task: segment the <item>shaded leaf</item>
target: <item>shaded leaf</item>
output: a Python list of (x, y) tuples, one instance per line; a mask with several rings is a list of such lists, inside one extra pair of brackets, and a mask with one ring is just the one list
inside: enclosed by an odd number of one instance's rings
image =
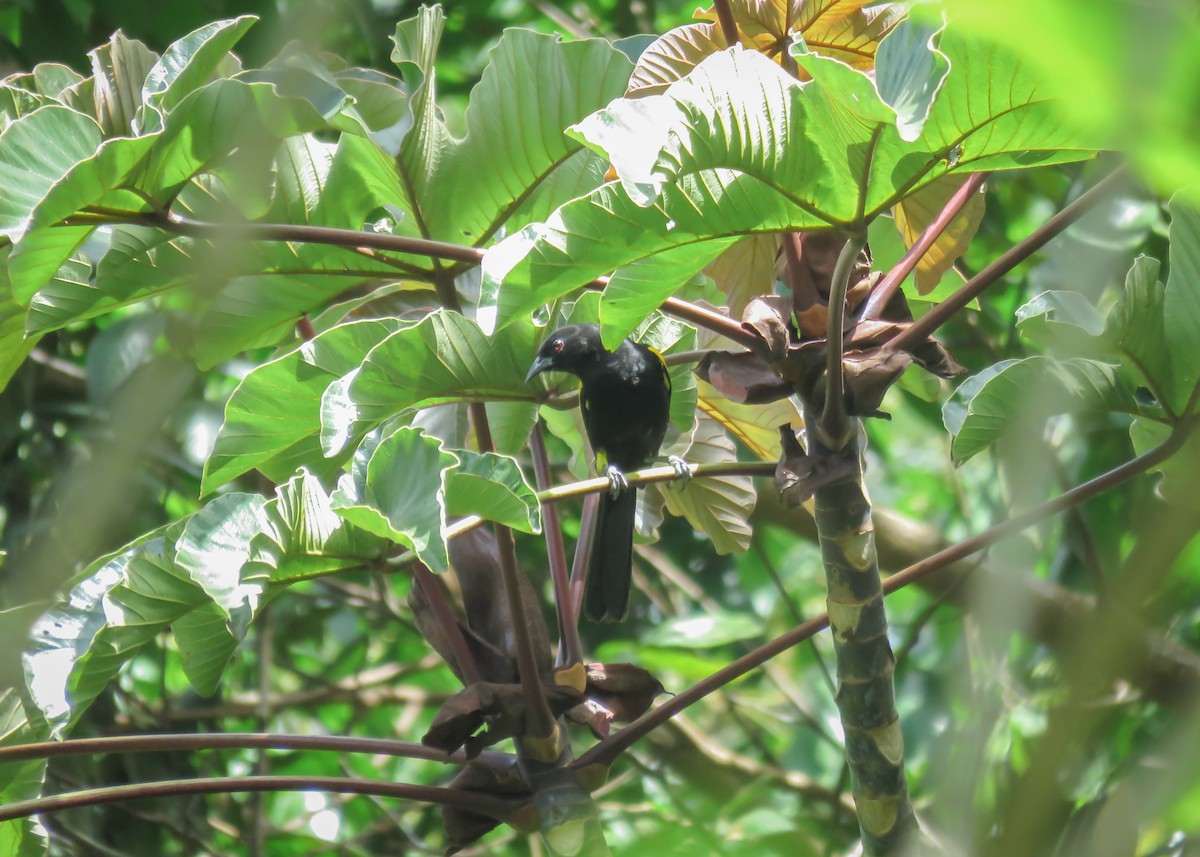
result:
[(702, 649), (723, 646), (733, 642), (755, 639), (762, 635), (762, 625), (747, 613), (716, 612), (673, 619), (659, 624), (645, 635), (644, 641), (647, 645)]
[(446, 526), (445, 489), (447, 471), (458, 464), (458, 457), (442, 449), (442, 443), (414, 428), (400, 427), (382, 436), (376, 444), (363, 444), (355, 454), (352, 471), (340, 479), (332, 498), (333, 509), (343, 518), (357, 527), (410, 548), (434, 571), (444, 571), (448, 564), (444, 532)]
[[(510, 28), (500, 38), (478, 85), (472, 91), (466, 117), (467, 135), (447, 156), (439, 180), (439, 193), (425, 200), (431, 233), (451, 241), (479, 243), (508, 221), (532, 189), (540, 187), (581, 145), (563, 134), (563, 129), (620, 96), (631, 72), (631, 61), (605, 39), (586, 39), (563, 43), (558, 37)], [(599, 184), (599, 169), (586, 189), (575, 185), (550, 203), (551, 208)], [(577, 172), (583, 165), (575, 162), (569, 169)], [(583, 156), (599, 162), (592, 152)]]
[(698, 407), (706, 415), (724, 427), (727, 432), (743, 444), (762, 461), (778, 460), (781, 453), (778, 430), (781, 425), (797, 426), (801, 425), (801, 414), (794, 400), (790, 398), (783, 398), (764, 404), (749, 405), (736, 402), (722, 394), (709, 384), (702, 382), (698, 385)]
[(952, 437), (951, 453), (956, 463), (960, 463), (981, 452), (1003, 435), (1022, 426), (1039, 426), (1051, 415), (1081, 411), (1110, 411), (1157, 416), (1156, 409), (1139, 404), (1133, 392), (1119, 376), (1116, 366), (1082, 358), (1058, 361), (1043, 357), (1033, 357), (1020, 360), (1006, 360), (984, 370), (963, 383), (943, 408), (943, 420)]
[(1187, 204), (1182, 196), (1176, 195), (1168, 206), (1171, 218), (1169, 272), (1163, 303), (1165, 337), (1173, 371), (1174, 389), (1170, 403), (1177, 413), (1182, 411), (1192, 398), (1200, 380), (1200, 210)]
[(1140, 256), (1134, 262), (1126, 278), (1123, 298), (1110, 310), (1106, 328), (1116, 339), (1122, 352), (1136, 365), (1161, 400), (1170, 403), (1170, 396), (1174, 389), (1172, 362), (1166, 338), (1164, 313), (1165, 287), (1159, 279), (1160, 262), (1152, 257)]
[(360, 368), (326, 391), (322, 403), (322, 445), (327, 455), (335, 454), (384, 419), (411, 409), (445, 403), (478, 400), (534, 401), (534, 390), (523, 381), (536, 346), (534, 327), (527, 322), (495, 336), (486, 337), (477, 324), (454, 312), (440, 310), (386, 338), (368, 353)]
[(321, 399), (329, 384), (357, 367), (371, 348), (402, 325), (395, 319), (374, 319), (345, 323), (324, 332), (282, 356), (258, 366), (241, 380), (226, 404), (223, 423), (205, 467), (201, 490), (204, 494), (255, 467), (277, 482), (288, 477), (301, 462), (320, 466)]
[(460, 462), (450, 473), (447, 480), (445, 498), (447, 514), (455, 516), (476, 515), (528, 533), (541, 532), (540, 506), (534, 489), (526, 480), (516, 460), (510, 457), (491, 453), (478, 453), (468, 450), (455, 450)]

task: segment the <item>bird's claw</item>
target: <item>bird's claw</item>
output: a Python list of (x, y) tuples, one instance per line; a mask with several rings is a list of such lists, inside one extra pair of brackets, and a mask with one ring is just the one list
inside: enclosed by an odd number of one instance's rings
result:
[(675, 472), (675, 477), (674, 482), (678, 484), (681, 489), (686, 486), (690, 482), (694, 475), (693, 467), (686, 462), (683, 458), (677, 455), (669, 455), (668, 462)]
[(610, 484), (609, 492), (612, 499), (617, 499), (621, 493), (629, 488), (628, 482), (623, 472), (614, 465), (609, 465), (606, 470), (606, 475)]

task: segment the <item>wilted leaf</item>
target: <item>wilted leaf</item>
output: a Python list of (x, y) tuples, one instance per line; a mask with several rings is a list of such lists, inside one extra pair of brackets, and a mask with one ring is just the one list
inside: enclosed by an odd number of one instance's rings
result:
[(721, 352), (713, 351), (704, 356), (695, 370), (698, 377), (712, 385), (715, 389), (735, 403), (753, 405), (764, 404), (786, 398), (794, 392), (791, 384), (782, 378), (764, 359), (750, 352)]

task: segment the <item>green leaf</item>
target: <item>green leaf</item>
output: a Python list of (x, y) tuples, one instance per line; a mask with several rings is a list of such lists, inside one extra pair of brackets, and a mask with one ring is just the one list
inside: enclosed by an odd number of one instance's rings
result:
[(1041, 293), (1016, 310), (1017, 327), (1022, 335), (1054, 352), (1077, 355), (1088, 354), (1111, 353), (1108, 344), (1099, 340), (1105, 329), (1105, 318), (1095, 306), (1082, 294), (1072, 291), (1053, 290)]
[(258, 535), (267, 531), (269, 523), (265, 510), (266, 500), (258, 494), (231, 493), (217, 497), (188, 520), (176, 544), (176, 561), (223, 611), (235, 635), (241, 639), (259, 608), (266, 581), (260, 575), (242, 573), (250, 556), (250, 543)]
[[(15, 688), (0, 689), (0, 746), (12, 746), (47, 740), (49, 736), (44, 724), (30, 722), (20, 695)], [(6, 803), (38, 796), (43, 782), (46, 768), (46, 759), (33, 759), (20, 762), (11, 762), (0, 765), (0, 798)], [(0, 619), (6, 620), (12, 618), (10, 611), (0, 611)]]
[(1174, 389), (1171, 404), (1176, 413), (1182, 413), (1200, 383), (1200, 210), (1187, 204), (1178, 194), (1167, 206), (1171, 217), (1169, 272), (1163, 303), (1165, 339), (1174, 374)]
[[(605, 39), (587, 39), (563, 43), (558, 37), (509, 28), (492, 51), (479, 84), (472, 91), (466, 115), (467, 135), (447, 156), (443, 176), (439, 176), (439, 193), (426, 201), (431, 234), (451, 241), (476, 243), (495, 233), (532, 190), (539, 187), (581, 146), (563, 134), (563, 129), (622, 95), (633, 65)], [(578, 194), (572, 193), (554, 199), (555, 206)], [(588, 152), (589, 159), (599, 162), (597, 155)]]
[(386, 544), (379, 538), (350, 524), (334, 510), (331, 497), (319, 480), (308, 468), (301, 468), (300, 472), (276, 489), (276, 498), (265, 508), (271, 526), (253, 539), (249, 567), (256, 575), (266, 577), (273, 584), (288, 583), (350, 568), (359, 568), (381, 556)]
[(79, 226), (38, 229), (28, 232), (18, 244), (13, 246), (8, 265), (14, 298), (23, 306), (28, 307), (35, 293), (53, 279), (62, 265), (80, 248), (95, 231), (93, 226)]
[(602, 293), (599, 313), (605, 347), (613, 349), (624, 339), (648, 316), (683, 285), (691, 280), (738, 239), (725, 238), (699, 244), (676, 248), (634, 262), (616, 271)]
[(647, 645), (693, 649), (705, 649), (718, 647), (740, 641), (757, 639), (763, 635), (762, 623), (748, 614), (744, 613), (717, 612), (678, 618), (660, 624), (651, 629), (642, 639)]
[(875, 77), (880, 99), (896, 113), (896, 123), (900, 138), (908, 143), (919, 139), (935, 98), (950, 70), (950, 61), (935, 46), (944, 27), (912, 16), (904, 20), (882, 40), (876, 52), (875, 61)]
[[(321, 467), (320, 418), (321, 398), (329, 384), (357, 367), (371, 348), (402, 325), (392, 318), (349, 322), (324, 332), (287, 353), (257, 367), (242, 379), (226, 404), (223, 423), (205, 467), (201, 490), (203, 495), (255, 467), (277, 482), (286, 479), (301, 463)], [(328, 462), (329, 468), (337, 467), (339, 461)]]
[(11, 246), (0, 248), (0, 393), (7, 386), (8, 382), (37, 342), (37, 337), (25, 339), (25, 309), (14, 300), (8, 273), (8, 263)]
[(159, 56), (138, 40), (128, 38), (119, 30), (113, 34), (108, 43), (89, 52), (94, 81), (94, 97), (97, 119), (106, 137), (127, 136), (137, 131), (134, 120), (143, 103), (143, 84), (151, 70), (159, 60)]
[(239, 643), (239, 639), (230, 633), (227, 616), (216, 603), (208, 602), (185, 614), (172, 623), (171, 630), (179, 650), (182, 668), (189, 682), (200, 695), (208, 697), (216, 693), (221, 675), (231, 659)]
[(947, 31), (940, 46), (953, 65), (918, 138), (910, 142), (900, 139), (894, 111), (882, 101), (869, 75), (827, 57), (805, 55), (805, 66), (815, 80), (804, 85), (760, 54), (735, 48), (709, 56), (687, 77), (670, 85), (664, 94), (617, 101), (573, 127), (570, 132), (611, 160), (621, 180), (563, 205), (546, 223), (530, 226), (490, 249), (484, 261), (482, 319), (500, 326), (617, 267), (661, 251), (725, 236), (761, 232), (843, 227), (870, 220), (902, 198), (946, 174), (1064, 162), (1092, 157), (1094, 150), (1055, 114), (1056, 107), (1039, 96), (1040, 77), (995, 47)]
[(1139, 369), (1157, 398), (1168, 405), (1172, 404), (1171, 394), (1174, 389), (1172, 361), (1166, 338), (1164, 313), (1165, 287), (1159, 279), (1160, 262), (1152, 257), (1140, 256), (1134, 260), (1126, 279), (1123, 298), (1110, 310), (1107, 324), (1109, 332), (1116, 340), (1122, 353)]
[[(1200, 442), (1194, 432), (1181, 449), (1152, 470), (1163, 474), (1157, 490), (1165, 501), (1175, 506), (1200, 511), (1200, 503), (1196, 490), (1196, 475), (1200, 470)], [(1135, 452), (1140, 456), (1165, 442), (1171, 434), (1171, 427), (1148, 419), (1135, 419), (1130, 426), (1130, 436)]]
[(410, 87), (409, 108), (410, 126), (400, 145), (398, 160), (403, 174), (413, 189), (414, 203), (420, 206), (431, 201), (431, 186), (442, 162), (453, 142), (441, 119), (436, 100), (436, 83), (435, 60), (446, 19), (440, 6), (431, 7), (421, 6), (416, 17), (399, 22), (393, 36), (394, 48), (390, 57), (403, 71), (406, 84)]
[(0, 135), (0, 185), (5, 191), (0, 197), (0, 234), (7, 235), (13, 242), (19, 241), (29, 227), (33, 212), (49, 192), (75, 165), (92, 157), (101, 143), (101, 130), (93, 119), (66, 107), (48, 105), (9, 124)]
[(989, 367), (962, 384), (943, 408), (943, 421), (952, 436), (951, 456), (960, 465), (1008, 433), (1030, 425), (1037, 432), (1047, 418), (1054, 415), (1084, 411), (1113, 411), (1161, 418), (1156, 409), (1139, 403), (1132, 390), (1118, 374), (1118, 367), (1097, 361), (1079, 358), (1061, 361), (1039, 356), (1018, 360), (1006, 360)]
[(282, 97), (273, 86), (263, 83), (249, 83), (228, 79), (220, 79), (186, 95), (165, 118), (163, 131), (133, 178), (135, 186), (165, 205), (195, 175), (209, 170), (235, 153), (242, 158), (260, 156), (264, 146), (272, 153), (281, 139), (324, 127), (325, 121), (307, 101)]
[(122, 318), (97, 333), (91, 342), (85, 357), (89, 401), (98, 404), (106, 403), (137, 370), (153, 356), (155, 346), (165, 329), (165, 319), (159, 314), (140, 314)]
[(78, 719), (129, 658), (181, 616), (210, 599), (174, 561), (173, 541), (180, 528), (176, 525), (151, 532), (115, 554), (97, 560), (79, 576), (64, 599), (38, 619), (31, 632), (31, 641), (23, 660), (30, 699), (57, 735)]
[(528, 533), (541, 532), (540, 507), (535, 490), (526, 480), (516, 460), (510, 457), (491, 453), (477, 453), (467, 450), (454, 450), (461, 464), (449, 473), (446, 484), (446, 514), (452, 516), (476, 515)]
[(458, 464), (459, 458), (443, 449), (440, 440), (424, 435), (419, 429), (401, 427), (385, 435), (375, 444), (363, 444), (356, 453), (351, 473), (342, 477), (332, 497), (332, 506), (344, 519), (357, 527), (411, 548), (422, 562), (437, 571), (446, 570), (448, 563), (444, 533), (446, 524), (445, 493), (447, 471)]
[(208, 82), (233, 47), (257, 20), (257, 16), (241, 16), (234, 19), (216, 21), (198, 29), (172, 44), (146, 76), (142, 96), (143, 101), (161, 115), (168, 113), (182, 102), (184, 98)]
[(334, 455), (382, 421), (404, 411), (438, 404), (480, 400), (533, 401), (534, 391), (524, 380), (536, 346), (533, 324), (515, 325), (511, 330), (491, 337), (485, 336), (477, 324), (456, 313), (438, 309), (416, 324), (393, 333), (369, 352), (360, 369), (327, 390), (322, 402), (322, 445), (327, 455)]

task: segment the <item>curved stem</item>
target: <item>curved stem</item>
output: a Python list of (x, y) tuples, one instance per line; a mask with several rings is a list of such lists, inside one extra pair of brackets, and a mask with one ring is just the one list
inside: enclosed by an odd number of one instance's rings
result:
[(989, 172), (972, 173), (966, 181), (951, 197), (940, 212), (926, 228), (897, 264), (888, 272), (871, 293), (861, 314), (862, 319), (877, 318), (901, 284), (915, 268), (928, 251), (982, 186)]
[(480, 762), (493, 766), (506, 767), (515, 761), (507, 754), (489, 751), (470, 761), (462, 751), (451, 754), (417, 743), (392, 740), (329, 735), (295, 735), (264, 733), (171, 733), (166, 734), (115, 736), (39, 742), (0, 747), (0, 762), (12, 762), (72, 755), (135, 752), (172, 752), (221, 749), (316, 750), (343, 753), (362, 753), (419, 759), (459, 765)]
[(713, 4), (718, 17), (721, 32), (727, 47), (731, 47), (739, 43), (739, 38), (736, 24), (729, 0), (714, 0)]
[(826, 445), (835, 450), (840, 449), (850, 436), (849, 422), (845, 407), (843, 361), (844, 333), (847, 294), (850, 279), (859, 255), (866, 243), (866, 232), (851, 233), (839, 254), (832, 277), (828, 307), (826, 379), (825, 399), (820, 421), (820, 429), (825, 438)]
[(503, 800), (481, 792), (339, 777), (289, 776), (242, 776), (186, 779), (88, 789), (54, 796), (10, 803), (0, 806), (0, 822), (68, 809), (132, 800), (187, 795), (241, 792), (309, 791), (372, 795), (420, 801), (464, 809), (504, 821), (523, 803), (518, 800)]

